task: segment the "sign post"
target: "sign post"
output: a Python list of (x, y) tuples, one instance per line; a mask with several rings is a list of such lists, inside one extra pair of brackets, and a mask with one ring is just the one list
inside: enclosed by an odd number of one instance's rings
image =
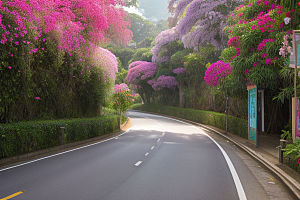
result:
[(255, 142), (257, 148), (258, 147), (258, 143), (257, 124), (257, 86), (255, 85), (249, 85), (248, 87), (247, 85), (248, 95), (248, 139)]
[(295, 69), (294, 80), (294, 99), (293, 111), (292, 116), (293, 121), (292, 125), (293, 125), (292, 129), (292, 133), (293, 141), (294, 143), (296, 141), (298, 126), (298, 103), (296, 100), (297, 100), (297, 84), (296, 84), (298, 72), (297, 68), (299, 68), (300, 67), (300, 63), (298, 59), (298, 58), (300, 55), (300, 30), (293, 30), (292, 42), (293, 46), (293, 53), (290, 57), (290, 61), (289, 66), (290, 67)]

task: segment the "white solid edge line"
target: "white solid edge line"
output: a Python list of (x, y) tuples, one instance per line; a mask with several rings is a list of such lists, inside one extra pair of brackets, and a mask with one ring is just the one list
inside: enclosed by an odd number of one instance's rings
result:
[(238, 194), (240, 200), (247, 200), (244, 190), (238, 175), (236, 171), (234, 166), (229, 157), (223, 148), (210, 136), (206, 134), (204, 134), (208, 137), (216, 144), (221, 151), (227, 163), (233, 178), (234, 182), (235, 183)]
[(142, 162), (143, 161), (138, 161), (135, 165), (135, 166), (139, 166)]
[[(14, 168), (25, 165), (35, 162), (49, 158), (63, 154), (74, 151), (88, 147), (102, 143), (110, 140), (115, 139), (115, 137), (112, 138), (98, 142), (88, 145), (73, 149), (59, 153), (44, 157), (37, 159), (24, 163), (17, 165), (2, 169), (0, 169), (0, 173), (2, 171), (6, 171), (6, 170)], [(131, 128), (130, 127), (127, 131), (119, 135), (118, 137), (121, 136), (130, 131)]]
[[(226, 161), (232, 175), (234, 182), (235, 183), (238, 194), (240, 200), (247, 200), (247, 198), (245, 194), (244, 190), (238, 175), (233, 164), (232, 163), (229, 157), (222, 147), (211, 137), (208, 134), (204, 133), (204, 134), (212, 140), (218, 147), (222, 153)], [(201, 129), (191, 124), (175, 119), (163, 116), (161, 116), (157, 115), (157, 116), (168, 119), (172, 120), (177, 121), (184, 124), (191, 125), (195, 128), (199, 129)], [(209, 127), (205, 126), (206, 128), (210, 129)]]

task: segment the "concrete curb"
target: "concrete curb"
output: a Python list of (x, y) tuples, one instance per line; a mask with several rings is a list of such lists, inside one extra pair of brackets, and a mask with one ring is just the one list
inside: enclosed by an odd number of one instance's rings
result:
[(261, 155), (248, 147), (225, 135), (214, 129), (202, 124), (192, 121), (176, 117), (161, 114), (137, 110), (133, 110), (133, 111), (142, 112), (146, 112), (146, 113), (159, 115), (175, 119), (190, 123), (201, 127), (219, 135), (225, 138), (229, 141), (231, 142), (244, 151), (257, 161), (266, 167), (272, 173), (281, 180), (294, 195), (299, 199), (300, 199), (300, 183), (299, 183), (294, 179), (274, 164), (272, 163)]
[(76, 142), (70, 143), (48, 148), (36, 151), (15, 156), (7, 158), (1, 159), (0, 160), (0, 167), (2, 167), (6, 165), (12, 164), (22, 160), (31, 158), (45, 154), (57, 151), (65, 150), (66, 149), (81, 145), (90, 143), (94, 141), (99, 141), (110, 138), (116, 137), (125, 132), (126, 131), (121, 130), (122, 128), (126, 126), (129, 121), (129, 117), (125, 123), (121, 125), (121, 127), (120, 131), (115, 132), (92, 138)]

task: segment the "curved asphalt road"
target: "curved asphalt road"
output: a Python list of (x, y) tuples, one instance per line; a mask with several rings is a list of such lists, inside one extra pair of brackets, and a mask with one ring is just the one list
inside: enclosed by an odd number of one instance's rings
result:
[[(94, 200), (161, 200), (211, 200), (220, 199), (224, 200), (247, 199), (264, 199), (269, 198), (249, 170), (245, 170), (245, 165), (241, 159), (236, 156), (232, 150), (225, 150), (233, 154), (228, 157), (223, 148), (202, 130), (192, 125), (154, 115), (130, 111), (128, 116), (132, 118), (133, 126), (129, 131), (118, 137), (90, 146), (21, 166), (5, 170), (0, 170), (0, 199), (8, 196), (17, 193), (13, 200), (23, 199), (28, 200), (54, 200), (58, 199), (71, 200)], [(239, 170), (242, 174), (242, 180), (240, 180)], [(229, 157), (234, 159), (233, 166)], [(239, 168), (236, 173), (235, 166)], [(22, 193), (16, 192), (27, 190)], [(248, 189), (244, 189), (246, 184)]]

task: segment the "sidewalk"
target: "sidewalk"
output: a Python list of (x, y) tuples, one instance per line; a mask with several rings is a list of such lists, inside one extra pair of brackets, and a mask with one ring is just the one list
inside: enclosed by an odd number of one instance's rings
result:
[[(199, 126), (208, 129), (213, 132), (222, 136), (236, 145), (247, 153), (253, 158), (262, 164), (266, 167), (278, 178), (283, 181), (283, 182), (295, 195), (300, 200), (300, 175), (295, 171), (286, 165), (279, 162), (279, 151), (276, 147), (280, 146), (280, 137), (278, 136), (269, 135), (264, 133), (259, 133), (259, 139), (258, 148), (248, 140), (235, 135), (230, 133), (227, 133), (223, 130), (210, 126), (200, 124), (196, 123)], [(194, 124), (196, 122), (190, 122)], [(182, 120), (185, 121), (187, 120)]]

